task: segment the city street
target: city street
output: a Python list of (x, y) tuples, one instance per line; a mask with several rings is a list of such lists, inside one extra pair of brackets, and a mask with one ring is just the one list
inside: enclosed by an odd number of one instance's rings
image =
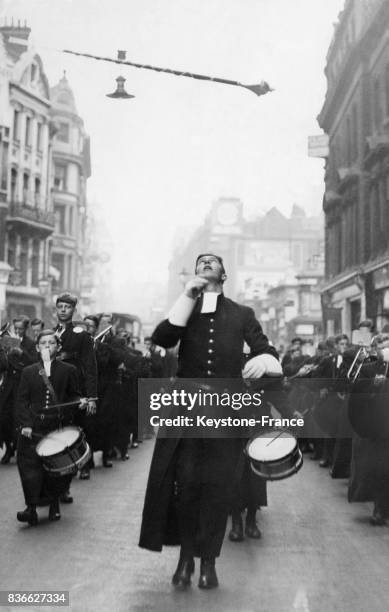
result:
[(37, 528), (26, 527), (15, 520), (16, 511), (24, 506), (15, 462), (1, 467), (0, 530), (1, 552), (0, 581), (1, 589), (46, 590), (69, 590), (71, 609), (78, 612), (91, 611), (129, 612), (199, 610), (257, 612), (348, 612), (380, 612), (387, 607), (389, 588), (387, 568), (389, 527), (375, 528), (369, 525), (370, 506), (366, 504), (348, 504), (346, 500), (346, 480), (333, 480), (305, 455), (305, 464), (300, 473), (287, 480), (269, 485), (269, 507), (260, 512), (259, 525), (263, 532), (263, 539), (234, 544), (226, 540), (218, 566), (220, 589), (206, 592), (197, 589), (197, 567), (192, 587), (187, 593), (175, 592), (169, 581), (176, 565), (177, 549), (165, 549), (162, 554), (140, 550), (137, 546), (143, 498), (153, 441), (147, 441), (131, 452), (130, 462), (116, 462), (112, 471), (98, 465), (89, 481), (75, 481), (72, 488), (76, 503), (62, 507), (62, 520), (55, 524), (46, 520), (47, 508), (38, 510), (42, 520)]

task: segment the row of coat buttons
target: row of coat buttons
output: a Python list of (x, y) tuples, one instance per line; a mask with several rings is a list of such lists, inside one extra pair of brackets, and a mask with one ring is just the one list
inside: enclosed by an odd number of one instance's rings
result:
[[(211, 370), (207, 370), (207, 376), (211, 376), (213, 373)], [(214, 329), (212, 326), (209, 331), (211, 335), (212, 334), (214, 333)], [(209, 340), (209, 344), (213, 344), (214, 342), (214, 341), (211, 337)], [(212, 360), (208, 360), (207, 363), (207, 365), (211, 365), (212, 364)], [(213, 349), (209, 349), (208, 352), (209, 354), (213, 354)], [(210, 324), (213, 324), (214, 322), (214, 318), (211, 318), (210, 320)]]

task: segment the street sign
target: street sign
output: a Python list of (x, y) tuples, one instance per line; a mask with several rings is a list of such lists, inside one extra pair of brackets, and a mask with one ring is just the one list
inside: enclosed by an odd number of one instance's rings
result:
[(320, 135), (308, 136), (308, 156), (311, 157), (323, 158), (327, 158), (329, 154), (329, 138), (327, 134)]

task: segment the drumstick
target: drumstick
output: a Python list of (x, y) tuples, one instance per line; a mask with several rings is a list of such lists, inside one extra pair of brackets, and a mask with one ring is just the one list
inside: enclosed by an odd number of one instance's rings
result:
[[(288, 428), (285, 428), (281, 429), (278, 435), (271, 439), (271, 440), (266, 446), (266, 447), (268, 446), (278, 438), (285, 432), (288, 431)], [(310, 409), (306, 409), (301, 415), (303, 418), (310, 410)]]
[[(67, 407), (73, 406), (79, 404), (81, 400), (72, 400), (74, 401), (61, 403), (50, 405), (49, 404), (48, 409), (54, 408)], [(85, 398), (89, 401), (96, 401), (98, 400), (97, 396), (96, 398)]]

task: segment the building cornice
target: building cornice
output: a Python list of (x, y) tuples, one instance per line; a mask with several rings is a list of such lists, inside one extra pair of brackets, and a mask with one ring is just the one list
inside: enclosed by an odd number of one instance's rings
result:
[(51, 102), (28, 89), (25, 88), (19, 84), (15, 82), (11, 81), (10, 84), (10, 88), (12, 88), (16, 89), (23, 94), (27, 96), (27, 97), (39, 102), (47, 107), (48, 109), (51, 108)]
[(322, 293), (326, 292), (331, 291), (340, 286), (343, 285), (354, 278), (356, 279), (366, 274), (373, 272), (383, 266), (389, 265), (389, 255), (387, 254), (383, 256), (360, 266), (360, 267), (353, 271), (330, 280), (323, 285), (321, 291)]

